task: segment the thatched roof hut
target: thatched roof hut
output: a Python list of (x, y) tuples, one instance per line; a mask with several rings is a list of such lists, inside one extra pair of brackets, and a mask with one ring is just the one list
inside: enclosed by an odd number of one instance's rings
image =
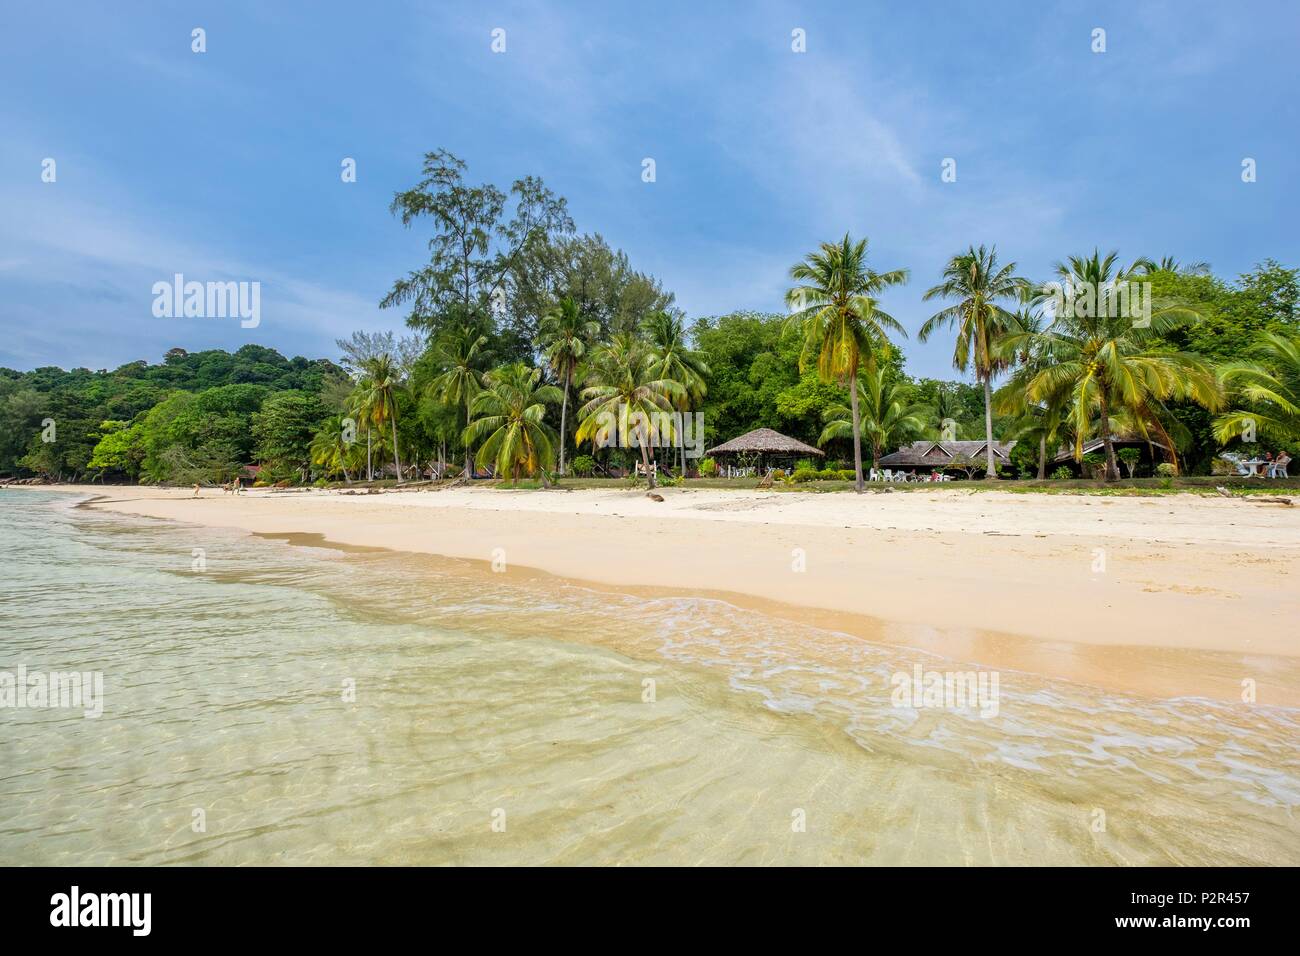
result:
[(810, 455), (824, 457), (823, 451), (768, 428), (758, 428), (707, 451), (708, 456), (733, 454), (738, 455), (783, 456), (788, 457)]
[(721, 474), (730, 477), (769, 473), (775, 467), (793, 467), (799, 459), (812, 456), (825, 457), (821, 450), (768, 428), (759, 428), (708, 450), (708, 456), (722, 458)]

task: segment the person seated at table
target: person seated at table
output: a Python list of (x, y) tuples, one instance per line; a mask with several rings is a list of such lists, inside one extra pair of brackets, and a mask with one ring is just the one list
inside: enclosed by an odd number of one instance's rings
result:
[(1289, 477), (1287, 470), (1287, 466), (1292, 458), (1284, 451), (1278, 454), (1278, 457), (1269, 464), (1268, 477), (1272, 478), (1285, 477)]

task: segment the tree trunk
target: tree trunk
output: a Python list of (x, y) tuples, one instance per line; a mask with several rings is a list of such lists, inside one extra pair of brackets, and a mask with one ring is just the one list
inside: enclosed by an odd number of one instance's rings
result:
[(649, 457), (647, 447), (648, 441), (647, 437), (638, 430), (638, 435), (642, 459), (646, 474), (649, 489), (654, 489), (656, 485), (654, 472), (651, 470)]
[(864, 481), (862, 465), (859, 404), (857, 382), (857, 370), (855, 362), (849, 385), (851, 404), (855, 477), (855, 492), (864, 493)]
[(396, 478), (399, 483), (402, 481), (402, 477), (398, 452), (398, 441), (396, 427), (396, 416), (395, 413), (390, 418), (394, 443), (394, 457), (396, 474)]
[(1040, 435), (1038, 466), (1037, 476), (1038, 480), (1044, 480), (1046, 477), (1046, 431)]
[(685, 415), (690, 414), (688, 405), (688, 409), (682, 412), (678, 429), (678, 444), (680, 451), (680, 476), (685, 479), (687, 471), (687, 462), (685, 448), (685, 439), (684, 432), (686, 423)]
[[(471, 450), (468, 438), (466, 438), (465, 445), (465, 469), (464, 476), (468, 479), (473, 477)], [(471, 407), (467, 401), (466, 419), (467, 429), (471, 423)]]
[(565, 449), (566, 437), (567, 403), (571, 381), (571, 371), (566, 373), (563, 398), (562, 403), (561, 424), (559, 439), (559, 466), (558, 473), (562, 478), (565, 474)]
[(373, 481), (373, 471), (371, 451), (371, 431), (369, 423), (367, 423), (367, 481)]
[(1115, 452), (1112, 444), (1109, 424), (1108, 405), (1104, 388), (1099, 390), (1100, 408), (1100, 422), (1106, 459), (1106, 483), (1119, 480), (1119, 475)]
[(987, 460), (986, 471), (986, 480), (997, 479), (997, 474), (993, 442), (991, 406), (991, 383), (987, 377), (983, 383), (984, 392)]

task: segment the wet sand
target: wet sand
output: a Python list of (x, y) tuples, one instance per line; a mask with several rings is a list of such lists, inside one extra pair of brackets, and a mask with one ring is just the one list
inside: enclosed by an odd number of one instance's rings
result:
[(96, 508), (277, 536), (314, 535), (313, 541), (469, 558), (509, 574), (541, 572), (649, 596), (676, 593), (706, 594), (875, 642), (913, 646), (983, 666), (1019, 670), (1158, 697), (1206, 697), (1239, 702), (1247, 680), (1263, 705), (1300, 706), (1300, 647), (1294, 634), (1300, 599), (1293, 572), (1300, 556), (1300, 510), (1278, 505), (1186, 495), (1145, 498), (1028, 495), (950, 490), (888, 494), (806, 494), (661, 489), (662, 503), (635, 491), (516, 492), (484, 488), (374, 495), (257, 491), (238, 497), (176, 489), (98, 487), (74, 489), (101, 496)]

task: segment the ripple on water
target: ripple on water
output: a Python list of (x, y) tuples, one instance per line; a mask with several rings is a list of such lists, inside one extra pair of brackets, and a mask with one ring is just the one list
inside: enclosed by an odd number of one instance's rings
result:
[[(0, 668), (102, 670), (106, 712), (96, 721), (62, 709), (0, 711), (0, 862), (11, 863), (1126, 863), (1300, 863), (1300, 765), (1296, 712), (1195, 700), (1152, 701), (1003, 672), (998, 713), (894, 708), (889, 677), (926, 656), (695, 597), (644, 598), (548, 579), (492, 575), (468, 563), (379, 552), (348, 553), (79, 509), (68, 497), (28, 492), (0, 499)], [(203, 548), (208, 570), (191, 572), (194, 548)], [(933, 658), (934, 669), (969, 669)]]

